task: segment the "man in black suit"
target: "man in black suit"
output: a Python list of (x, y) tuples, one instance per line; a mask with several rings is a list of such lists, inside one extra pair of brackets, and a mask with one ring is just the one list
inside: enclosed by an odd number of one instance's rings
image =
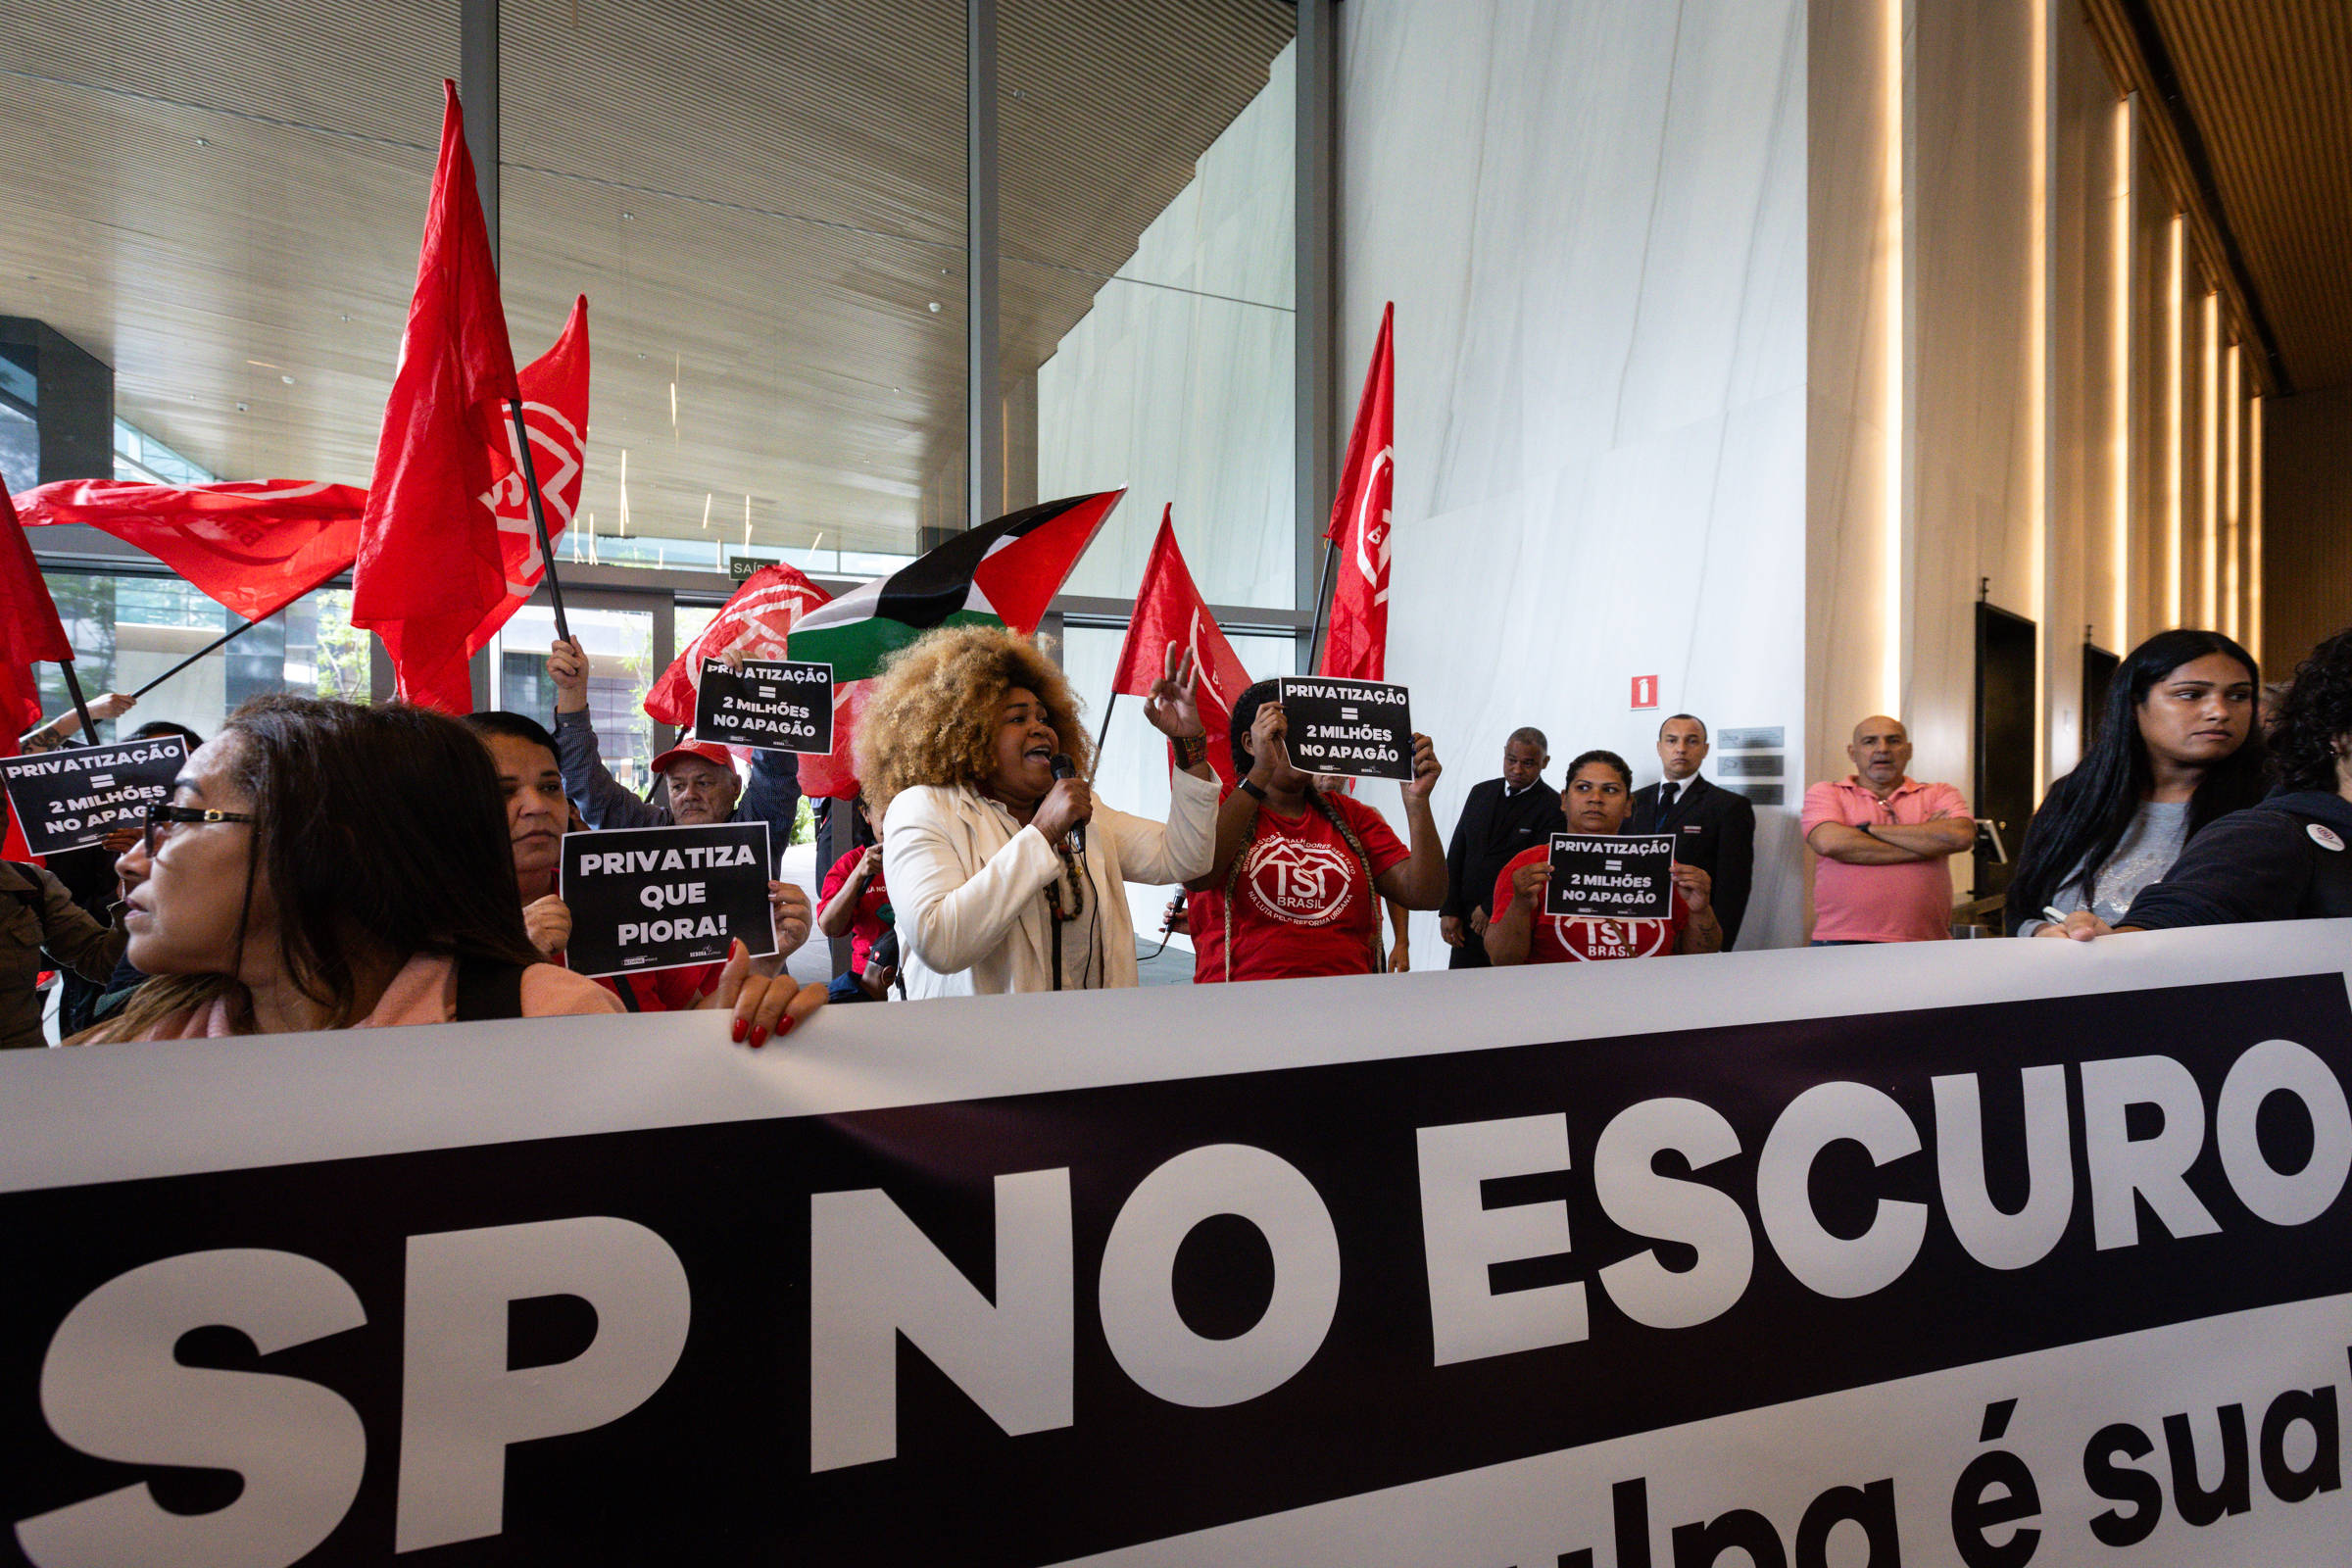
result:
[(1490, 966), (1483, 940), (1491, 912), (1487, 906), (1505, 862), (1561, 828), (1559, 794), (1542, 781), (1541, 773), (1548, 763), (1547, 743), (1542, 731), (1525, 726), (1513, 732), (1505, 745), (1502, 777), (1475, 784), (1462, 809), (1448, 849), (1448, 889), (1441, 910), (1441, 932), (1450, 951), (1448, 967), (1457, 969)]
[(1676, 714), (1663, 721), (1655, 744), (1665, 780), (1637, 791), (1626, 833), (1672, 834), (1676, 841), (1675, 859), (1706, 870), (1712, 880), (1711, 902), (1724, 931), (1723, 951), (1733, 949), (1752, 891), (1754, 809), (1745, 797), (1710, 784), (1697, 772), (1710, 748), (1704, 723), (1690, 714)]

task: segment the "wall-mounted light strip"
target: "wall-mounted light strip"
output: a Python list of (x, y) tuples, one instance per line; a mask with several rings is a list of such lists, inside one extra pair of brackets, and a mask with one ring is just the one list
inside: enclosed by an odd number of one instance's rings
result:
[(1904, 173), (1906, 102), (1905, 28), (1908, 0), (1885, 0), (1883, 141), (1882, 242), (1884, 287), (1883, 408), (1886, 448), (1884, 455), (1882, 626), (1882, 711), (1903, 717), (1903, 645), (1905, 597), (1905, 456), (1907, 444), (1905, 292), (1904, 270), (1906, 228)]
[(2185, 440), (2184, 436), (2186, 357), (2185, 336), (2185, 215), (2177, 212), (2172, 219), (2169, 247), (2167, 318), (2168, 321), (2166, 489), (2166, 519), (2167, 625), (2176, 628), (2183, 622), (2183, 559), (2185, 551)]
[(2050, 0), (2034, 0), (2029, 10), (2032, 34), (2030, 56), (2028, 354), (2029, 401), (2028, 514), (2032, 530), (2031, 561), (2035, 677), (2034, 770), (2035, 799), (2047, 789), (2053, 713), (2049, 688), (2050, 564), (2052, 524), (2049, 503), (2051, 469), (2051, 358), (2050, 349), (2052, 151), (2055, 140), (2049, 119), (2053, 100)]
[(2200, 422), (2202, 465), (2199, 590), (2200, 625), (2209, 629), (2219, 628), (2220, 403), (2220, 324), (2218, 292), (2208, 292), (2204, 295), (2201, 321), (2202, 397)]
[(2240, 346), (2234, 341), (2228, 346), (2225, 364), (2224, 408), (2225, 454), (2221, 471), (2223, 519), (2222, 626), (2230, 636), (2242, 639), (2241, 519), (2240, 503), (2242, 472), (2240, 464), (2242, 404), (2240, 386)]
[(2263, 526), (2264, 452), (2264, 423), (2266, 400), (2258, 397), (2251, 400), (2248, 411), (2249, 423), (2248, 458), (2248, 606), (2247, 636), (2241, 639), (2260, 661), (2264, 660)]
[[(2134, 162), (2136, 95), (2128, 95), (2117, 104), (2115, 122), (2114, 256), (2110, 281), (2112, 349), (2111, 382), (2112, 559), (2110, 648), (2120, 655), (2132, 647), (2130, 625), (2130, 537), (2132, 514), (2132, 454), (2133, 448), (2132, 377), (2132, 294), (2135, 276), (2134, 232)], [(2085, 731), (2096, 715), (2083, 714)]]

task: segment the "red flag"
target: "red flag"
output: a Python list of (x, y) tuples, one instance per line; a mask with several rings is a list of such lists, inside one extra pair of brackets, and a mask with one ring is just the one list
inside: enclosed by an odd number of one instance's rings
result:
[(272, 479), (186, 486), (112, 480), (60, 481), (41, 486), (24, 496), (20, 512), (26, 526), (84, 523), (152, 555), (210, 597), (248, 621), (265, 618), (351, 566), (368, 491), (354, 486)]
[(499, 479), (491, 456), (505, 445), (506, 399), (520, 396), (455, 84), (447, 82), (441, 147), (420, 247), (416, 287), (391, 394), (386, 407), (356, 560), (352, 624), (378, 632), (394, 660), (402, 699), (462, 713), (472, 708), (466, 650), (470, 632), (506, 598), (507, 564), (498, 521), (483, 502)]
[(785, 660), (788, 632), (803, 614), (830, 598), (794, 566), (779, 562), (760, 568), (744, 581), (701, 635), (673, 662), (655, 685), (644, 703), (645, 711), (660, 722), (681, 727), (692, 725), (703, 662), (731, 649), (751, 660)]
[(1328, 632), (1316, 672), (1323, 675), (1377, 680), (1384, 677), (1390, 582), (1394, 392), (1393, 303), (1386, 310), (1361, 397), (1326, 538), (1337, 542), (1338, 568)]
[(4, 483), (0, 483), (0, 663), (25, 671), (29, 690), (29, 664), (38, 662), (72, 662), (74, 655), (52, 597), (40, 571)]
[[(40, 722), (42, 715), (33, 662), (71, 661), (74, 655), (47, 585), (41, 575), (4, 482), (0, 482), (0, 758), (19, 755), (21, 734)], [(22, 861), (33, 858), (12, 807), (0, 806), (6, 816), (4, 842), (0, 842), (0, 858)]]
[(1191, 652), (1198, 673), (1198, 699), (1206, 733), (1209, 765), (1228, 786), (1236, 782), (1229, 736), (1233, 702), (1250, 682), (1248, 674), (1202, 599), (1180, 552), (1172, 528), (1172, 506), (1166, 509), (1147, 564), (1111, 688), (1114, 694), (1143, 696), (1164, 672), (1165, 649), (1172, 643)]

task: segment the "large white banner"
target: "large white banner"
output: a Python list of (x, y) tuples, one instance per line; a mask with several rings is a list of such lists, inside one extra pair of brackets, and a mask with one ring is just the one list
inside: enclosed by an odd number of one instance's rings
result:
[(2350, 922), (2063, 943), (1946, 944), (833, 1009), (760, 1054), (728, 1046), (720, 1017), (637, 1015), (0, 1055), (0, 1498), (8, 1550), (39, 1565), (495, 1562), (1224, 1563), (1644, 1568), (2345, 1562), (2341, 1419), (2352, 1366)]

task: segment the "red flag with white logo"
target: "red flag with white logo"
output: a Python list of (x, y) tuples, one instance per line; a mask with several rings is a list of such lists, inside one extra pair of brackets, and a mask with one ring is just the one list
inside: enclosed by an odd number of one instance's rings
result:
[(358, 541), (352, 621), (381, 636), (394, 660), (401, 699), (461, 713), (472, 708), (466, 648), (471, 631), (507, 597), (508, 564), (496, 516), (484, 502), (500, 479), (493, 461), (508, 419), (507, 400), (520, 395), (455, 83), (445, 83), (445, 113), (440, 151), (420, 247), (415, 293), (379, 438), (370, 491)]
[(260, 620), (351, 567), (368, 492), (362, 487), (279, 479), (182, 486), (120, 480), (72, 480), (41, 485), (22, 498), (19, 511), (26, 526), (80, 524), (94, 527), (157, 558), (184, 579), (245, 620)]
[(1394, 419), (1393, 302), (1386, 310), (1359, 404), (1326, 537), (1337, 543), (1337, 571), (1328, 630), (1316, 672), (1322, 675), (1376, 680), (1384, 678), (1390, 586)]
[[(274, 479), (181, 486), (112, 480), (62, 481), (40, 486), (20, 500), (25, 525), (90, 525), (154, 556), (194, 586), (244, 619), (261, 620), (352, 567), (368, 490), (349, 485)], [(581, 486), (590, 373), (585, 299), (580, 299), (555, 347), (518, 375), (551, 536), (561, 536), (575, 513)], [(512, 421), (500, 423), (490, 465), (498, 477), (490, 493), (506, 573), (506, 596), (467, 637), (467, 655), (481, 648), (537, 587), (545, 570), (514, 454)]]
[(1165, 649), (1171, 644), (1191, 652), (1198, 674), (1198, 699), (1206, 734), (1209, 765), (1227, 786), (1236, 782), (1229, 736), (1233, 704), (1250, 679), (1211, 613), (1182, 557), (1172, 527), (1172, 507), (1167, 507), (1149, 557), (1111, 688), (1113, 694), (1145, 696), (1164, 673)]
[(652, 689), (644, 703), (645, 711), (660, 722), (682, 727), (692, 724), (703, 662), (732, 649), (748, 660), (776, 661), (787, 659), (787, 633), (805, 612), (829, 601), (829, 596), (796, 568), (780, 562), (763, 566), (745, 580), (700, 636), (680, 654)]

